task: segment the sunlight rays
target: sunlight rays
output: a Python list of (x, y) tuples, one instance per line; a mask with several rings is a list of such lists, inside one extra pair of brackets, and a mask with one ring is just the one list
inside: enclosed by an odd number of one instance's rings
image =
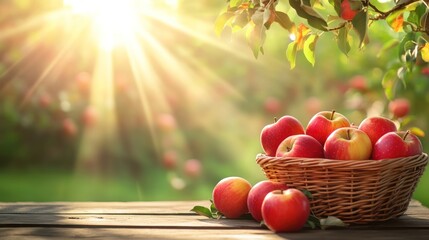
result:
[[(42, 56), (46, 63), (42, 71), (35, 76), (21, 104), (27, 104), (40, 88), (44, 87), (45, 80), (66, 81), (71, 79), (61, 76), (72, 69), (76, 71), (91, 71), (91, 80), (87, 100), (85, 95), (78, 105), (63, 109), (62, 116), (75, 113), (77, 108), (89, 107), (94, 110), (98, 120), (97, 124), (89, 126), (82, 124), (79, 147), (75, 164), (76, 169), (84, 169), (91, 165), (96, 168), (106, 165), (114, 165), (113, 161), (122, 161), (114, 157), (106, 156), (106, 152), (115, 151), (114, 141), (120, 140), (118, 124), (120, 118), (117, 101), (122, 97), (116, 88), (119, 81), (116, 76), (122, 71), (132, 84), (132, 91), (137, 95), (138, 107), (128, 110), (141, 113), (144, 119), (141, 124), (147, 129), (151, 138), (143, 141), (151, 141), (154, 150), (159, 156), (166, 146), (161, 139), (162, 135), (157, 118), (164, 113), (174, 116), (178, 111), (169, 98), (174, 98), (182, 107), (187, 104), (191, 115), (201, 113), (213, 117), (216, 104), (228, 97), (241, 101), (245, 99), (239, 92), (208, 65), (199, 59), (198, 53), (194, 48), (197, 41), (201, 46), (201, 50), (214, 49), (224, 55), (244, 62), (254, 64), (255, 60), (246, 46), (237, 45), (229, 46), (214, 36), (212, 23), (203, 22), (180, 15), (176, 10), (179, 6), (179, 0), (163, 1), (113, 0), (108, 1), (96, 0), (64, 0), (64, 8), (24, 21), (15, 28), (8, 28), (0, 33), (0, 41), (29, 31), (39, 35), (29, 48), (28, 55), (21, 56), (30, 62), (39, 60), (31, 57), (32, 49), (43, 43), (44, 38), (56, 39), (52, 55)], [(186, 151), (191, 151), (182, 128), (179, 126), (173, 130), (173, 145)], [(215, 135), (217, 130), (211, 129), (211, 124), (198, 116), (186, 116), (190, 127), (194, 124)], [(126, 69), (118, 69), (116, 56), (120, 53), (125, 55), (120, 64)], [(88, 60), (82, 56), (87, 56), (90, 60), (89, 69), (79, 62)], [(15, 62), (9, 69), (21, 68), (21, 63)], [(230, 109), (215, 110), (227, 113)], [(75, 119), (76, 122), (82, 123), (82, 119)], [(67, 58), (71, 58), (76, 62), (70, 62)], [(232, 104), (224, 104), (228, 109)], [(59, 96), (63, 93), (53, 93)]]

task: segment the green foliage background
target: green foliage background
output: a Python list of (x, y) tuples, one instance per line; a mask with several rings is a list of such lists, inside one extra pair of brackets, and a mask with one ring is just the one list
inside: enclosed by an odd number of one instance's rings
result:
[[(148, 123), (139, 121), (141, 112), (132, 87), (130, 91), (124, 92), (118, 87), (115, 92), (117, 106), (115, 112), (119, 125), (117, 138), (109, 140), (97, 154), (97, 158), (81, 165), (76, 161), (85, 131), (85, 125), (81, 118), (89, 100), (87, 93), (82, 92), (75, 80), (79, 73), (92, 70), (94, 57), (85, 52), (78, 52), (69, 58), (70, 64), (55, 76), (51, 76), (30, 95), (26, 104), (21, 104), (37, 78), (49, 64), (50, 58), (42, 57), (54, 54), (63, 47), (54, 37), (46, 39), (37, 45), (36, 55), (26, 55), (22, 45), (30, 38), (37, 38), (37, 33), (30, 31), (0, 40), (0, 201), (119, 201), (209, 199), (213, 187), (221, 178), (234, 175), (244, 177), (253, 184), (265, 178), (254, 157), (262, 150), (259, 143), (260, 130), (274, 118), (286, 114), (296, 116), (304, 126), (316, 111), (335, 109), (350, 118), (351, 122), (358, 124), (371, 110), (391, 118), (387, 107), (389, 102), (382, 86), (383, 75), (398, 60), (397, 49), (379, 52), (394, 34), (386, 25), (377, 24), (373, 27), (371, 43), (362, 50), (353, 47), (346, 57), (333, 42), (332, 36), (325, 35), (318, 40), (314, 68), (302, 55), (297, 55), (296, 69), (291, 70), (285, 56), (289, 35), (277, 24), (272, 25), (264, 45), (265, 53), (256, 60), (244, 37), (225, 35), (217, 39), (214, 33), (214, 22), (225, 3), (217, 0), (180, 1), (178, 12), (191, 18), (195, 23), (204, 22), (207, 29), (205, 34), (217, 44), (210, 44), (198, 37), (173, 31), (160, 22), (154, 22), (154, 36), (158, 36), (163, 45), (162, 33), (174, 35), (175, 45), (167, 50), (174, 52), (183, 51), (181, 62), (193, 68), (205, 67), (224, 82), (210, 81), (204, 77), (193, 79), (186, 88), (202, 83), (202, 98), (195, 99), (186, 95), (186, 89), (179, 89), (167, 71), (157, 65), (152, 66), (160, 75), (165, 87), (164, 93), (173, 99), (179, 99), (170, 113), (174, 116), (177, 127), (169, 132), (155, 126), (154, 132), (157, 138), (153, 138)], [(416, 126), (428, 133), (429, 76), (423, 71), (427, 66), (423, 63), (415, 67), (405, 88), (401, 83), (396, 84), (395, 96), (410, 99), (411, 111), (408, 126)], [(0, 29), (9, 27), (9, 24), (19, 24), (22, 19), (49, 11), (61, 5), (61, 1), (41, 1), (9, 0), (0, 2), (1, 9), (7, 9), (9, 14), (0, 16)], [(429, 175), (426, 171), (414, 196), (429, 206), (429, 196), (425, 190), (428, 186)], [(195, 177), (185, 173), (186, 159), (196, 159), (202, 163), (201, 174)], [(174, 168), (166, 168), (162, 162), (163, 153), (172, 149), (177, 152), (178, 162)], [(65, 135), (63, 129), (64, 118), (73, 120), (77, 127), (77, 133), (72, 137)], [(351, 79), (359, 75), (365, 79), (366, 90), (352, 88)], [(277, 111), (268, 111), (265, 105), (273, 99), (281, 104)], [(40, 105), (41, 98), (45, 93), (51, 97), (52, 103), (48, 107)], [(116, 63), (120, 66), (122, 53), (118, 50)], [(429, 143), (424, 136), (422, 142), (427, 152)], [(71, 107), (66, 112), (63, 107), (66, 101)], [(193, 25), (183, 26), (192, 30)], [(10, 68), (18, 62), (18, 67)]]

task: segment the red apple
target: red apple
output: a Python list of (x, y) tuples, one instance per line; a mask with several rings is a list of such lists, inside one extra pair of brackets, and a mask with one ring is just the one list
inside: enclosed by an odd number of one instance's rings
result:
[(367, 90), (368, 89), (365, 76), (360, 75), (356, 75), (349, 80), (349, 84), (350, 88), (358, 91), (363, 92)]
[(372, 144), (370, 139), (366, 133), (361, 130), (355, 128), (349, 127), (341, 128), (335, 130), (327, 139), (324, 148), (325, 157), (329, 159), (350, 160), (359, 160), (370, 159), (372, 150)]
[(271, 230), (275, 232), (292, 232), (299, 231), (305, 224), (310, 214), (310, 203), (307, 197), (299, 190), (291, 188), (284, 191), (278, 190), (268, 193), (265, 198), (262, 205), (262, 214), (265, 225)]
[(177, 163), (177, 157), (178, 159), (176, 152), (172, 150), (168, 150), (170, 151), (167, 151), (163, 154), (162, 161), (163, 166), (167, 169), (174, 169), (176, 167)]
[(321, 111), (313, 116), (310, 120), (307, 126), (306, 130), (306, 134), (312, 136), (317, 140), (323, 145), (330, 134), (335, 130), (339, 128), (345, 127), (349, 127), (350, 123), (348, 119), (343, 115), (334, 111)]
[(405, 157), (417, 155), (421, 154), (423, 150), (422, 145), (418, 137), (413, 134), (409, 131), (401, 131), (397, 132), (389, 132), (384, 135), (375, 143), (372, 155), (372, 159), (376, 160), (394, 158)]
[(70, 118), (64, 118), (62, 122), (62, 130), (64, 134), (68, 137), (73, 137), (77, 134), (77, 130), (78, 130), (76, 125), (74, 121)]
[(269, 180), (265, 180), (259, 182), (252, 187), (249, 193), (247, 200), (247, 204), (249, 211), (252, 216), (256, 221), (261, 222), (262, 220), (262, 204), (264, 199), (266, 195), (272, 191), (277, 190), (284, 190), (288, 189), (288, 187), (285, 183), (275, 182)]
[(202, 167), (200, 161), (196, 159), (190, 159), (185, 162), (184, 170), (187, 176), (193, 177), (197, 177), (200, 176)]
[(341, 3), (341, 9), (340, 14), (341, 12), (341, 18), (343, 18), (345, 20), (350, 21), (354, 18), (358, 11), (352, 9), (350, 4), (349, 0), (343, 0)]
[(363, 120), (359, 126), (359, 129), (363, 131), (367, 134), (370, 139), (373, 146), (377, 142), (380, 137), (389, 132), (396, 132), (397, 128), (394, 122), (392, 120), (382, 117), (378, 116), (376, 117), (369, 117)]
[(276, 98), (272, 97), (268, 97), (265, 101), (264, 104), (264, 108), (267, 113), (274, 114), (278, 114), (280, 111), (282, 107), (280, 101)]
[(323, 146), (316, 139), (311, 136), (303, 134), (299, 134), (297, 135), (293, 135), (288, 137), (280, 143), (276, 153), (276, 157), (293, 157), (314, 158), (324, 158), (324, 153)]
[(243, 178), (239, 177), (227, 177), (218, 182), (214, 188), (212, 195), (214, 204), (217, 210), (222, 213), (225, 217), (230, 218), (237, 218), (248, 212), (247, 202), (247, 198), (252, 186), (248, 181)]
[(176, 120), (174, 116), (170, 114), (166, 113), (162, 114), (161, 113), (158, 117), (157, 122), (159, 128), (164, 131), (169, 132), (173, 131), (176, 127)]
[(399, 118), (403, 117), (407, 115), (408, 115), (410, 108), (410, 103), (408, 99), (404, 98), (399, 98), (390, 102), (388, 106), (389, 111), (393, 114), (394, 117)]
[(279, 119), (279, 120), (272, 124), (267, 125), (262, 129), (260, 137), (260, 141), (263, 149), (264, 149), (266, 155), (271, 156), (275, 156), (278, 147), (281, 142), (288, 137), (293, 135), (300, 134), (304, 134), (304, 129), (301, 123), (295, 118), (289, 115), (285, 115)]
[(87, 106), (84, 110), (82, 114), (82, 120), (83, 124), (87, 127), (92, 127), (96, 125), (99, 119), (99, 115), (97, 109), (91, 106)]

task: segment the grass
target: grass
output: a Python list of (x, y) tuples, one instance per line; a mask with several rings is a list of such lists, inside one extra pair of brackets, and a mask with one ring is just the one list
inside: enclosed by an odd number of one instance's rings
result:
[(47, 201), (145, 201), (168, 200), (205, 199), (209, 199), (211, 190), (207, 187), (189, 185), (180, 191), (173, 188), (170, 183), (168, 173), (161, 173), (153, 172), (151, 176), (145, 176), (142, 180), (136, 181), (126, 177), (120, 178), (101, 178), (85, 175), (51, 170), (7, 171), (2, 170), (0, 173), (0, 201), (6, 202), (23, 201), (38, 201), (42, 202)]

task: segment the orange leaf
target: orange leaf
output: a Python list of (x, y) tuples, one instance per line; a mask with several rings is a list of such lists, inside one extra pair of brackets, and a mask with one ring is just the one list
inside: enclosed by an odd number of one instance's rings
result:
[(302, 49), (304, 43), (305, 37), (308, 33), (309, 32), (309, 28), (305, 26), (305, 25), (301, 23), (298, 28), (296, 33), (296, 37), (295, 41), (297, 42), (298, 49)]
[(392, 27), (395, 32), (397, 32), (402, 31), (403, 27), (404, 17), (403, 19), (403, 14), (401, 14), (397, 16), (391, 24)]

